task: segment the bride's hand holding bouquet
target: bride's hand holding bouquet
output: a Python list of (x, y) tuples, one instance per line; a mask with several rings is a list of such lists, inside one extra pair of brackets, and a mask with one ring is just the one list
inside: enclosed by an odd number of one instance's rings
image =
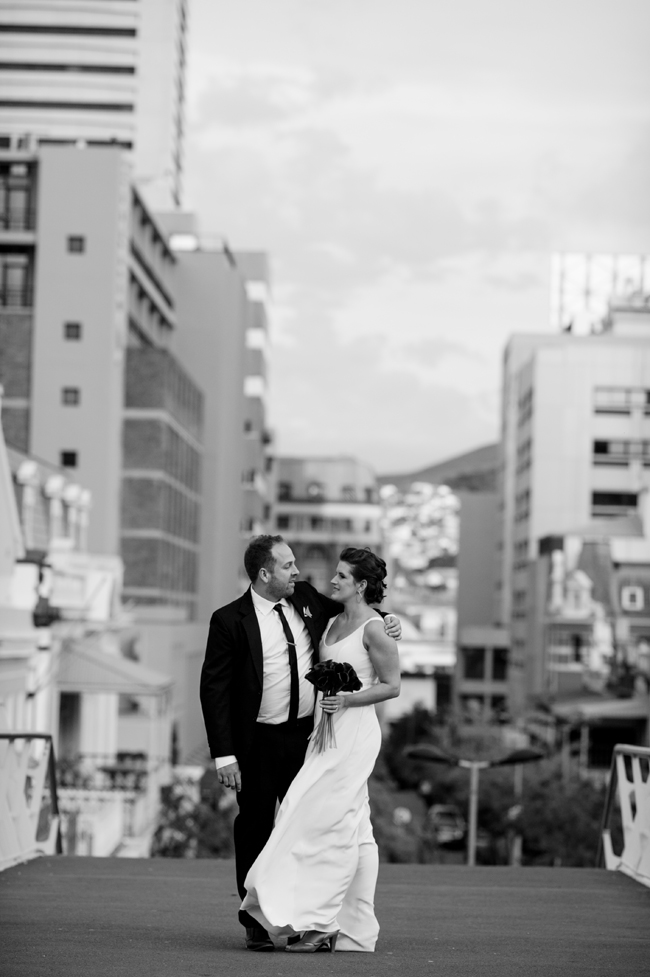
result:
[(328, 660), (315, 664), (305, 677), (323, 694), (320, 704), (323, 714), (313, 733), (314, 747), (316, 752), (322, 752), (331, 746), (336, 747), (336, 741), (333, 725), (333, 713), (344, 706), (345, 698), (339, 692), (355, 692), (363, 687), (353, 667), (348, 663)]

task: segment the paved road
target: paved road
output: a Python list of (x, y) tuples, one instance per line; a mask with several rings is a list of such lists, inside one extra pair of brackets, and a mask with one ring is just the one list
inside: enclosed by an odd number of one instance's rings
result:
[(473, 977), (606, 977), (633, 977), (650, 974), (650, 890), (621, 875), (588, 869), (519, 869), (482, 867), (382, 865), (377, 896), (377, 911), (382, 930), (376, 954), (343, 953), (293, 957), (283, 952), (256, 954), (244, 950), (236, 912), (233, 863), (224, 861), (58, 858), (42, 858), (0, 874), (0, 974), (4, 977), (208, 977), (215, 975), (282, 977), (326, 975)]

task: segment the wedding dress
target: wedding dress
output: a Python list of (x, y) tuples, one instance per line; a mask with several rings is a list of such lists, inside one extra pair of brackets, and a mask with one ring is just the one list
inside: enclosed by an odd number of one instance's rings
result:
[[(248, 892), (241, 906), (274, 936), (289, 936), (309, 930), (328, 932), (340, 930), (336, 950), (373, 952), (379, 931), (374, 911), (374, 897), (378, 868), (378, 853), (371, 826), (367, 784), (381, 746), (381, 732), (373, 704), (342, 709), (333, 714), (336, 745), (318, 754), (310, 741), (304, 765), (291, 785), (277, 813), (274, 829), (267, 843), (250, 870), (244, 883)], [(331, 644), (326, 642), (334, 618), (331, 619), (320, 643), (320, 659), (351, 663), (365, 689), (377, 682), (377, 677), (362, 639), (367, 621), (350, 635)], [(317, 702), (314, 723), (323, 715)]]

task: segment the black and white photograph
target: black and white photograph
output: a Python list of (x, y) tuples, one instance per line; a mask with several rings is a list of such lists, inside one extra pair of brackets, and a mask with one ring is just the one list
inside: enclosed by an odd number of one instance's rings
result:
[(352, 977), (642, 977), (650, 969), (650, 3), (636, 0), (0, 0), (0, 969), (3, 977), (304, 977), (305, 972)]

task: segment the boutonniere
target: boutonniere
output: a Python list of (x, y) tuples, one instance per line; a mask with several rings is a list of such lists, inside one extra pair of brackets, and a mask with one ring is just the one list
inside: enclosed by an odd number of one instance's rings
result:
[(306, 618), (312, 618), (312, 614), (309, 608), (310, 607), (304, 607), (303, 610), (303, 616)]

